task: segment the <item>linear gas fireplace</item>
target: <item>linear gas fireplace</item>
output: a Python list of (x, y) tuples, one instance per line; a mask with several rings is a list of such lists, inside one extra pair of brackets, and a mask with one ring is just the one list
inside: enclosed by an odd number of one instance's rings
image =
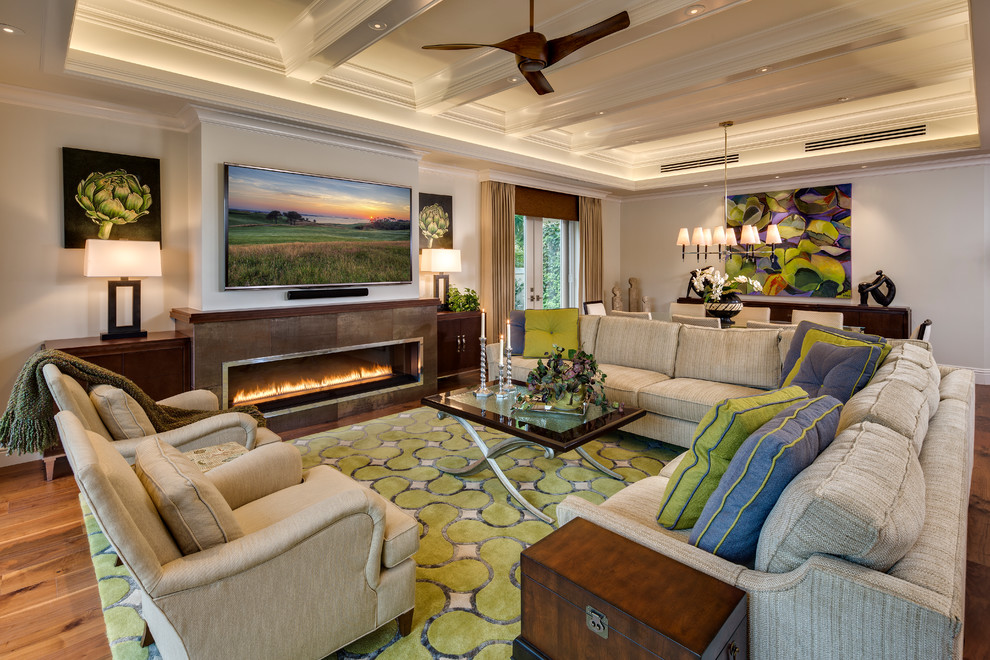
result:
[(222, 399), (228, 407), (246, 404), (257, 405), (268, 418), (306, 409), (419, 385), (422, 379), (422, 338), (416, 338), (253, 358), (222, 363)]

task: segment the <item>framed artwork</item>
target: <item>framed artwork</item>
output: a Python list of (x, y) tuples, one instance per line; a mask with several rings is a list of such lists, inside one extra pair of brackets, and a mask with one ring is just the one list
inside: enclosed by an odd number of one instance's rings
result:
[(731, 247), (731, 256), (726, 262), (726, 274), (730, 277), (744, 275), (760, 281), (763, 287), (762, 295), (844, 298), (851, 298), (851, 183), (827, 186), (737, 195), (727, 197), (727, 226), (738, 236), (742, 225), (755, 225), (763, 242), (766, 238), (766, 230), (769, 225), (776, 225), (782, 240), (769, 254), (764, 243), (756, 258), (747, 257), (742, 247)]
[(420, 249), (453, 249), (452, 232), (452, 196), (420, 193), (419, 198), (419, 224), (420, 238), (419, 245)]
[(83, 248), (87, 239), (161, 241), (161, 210), (160, 161), (157, 159), (62, 147), (64, 248)]

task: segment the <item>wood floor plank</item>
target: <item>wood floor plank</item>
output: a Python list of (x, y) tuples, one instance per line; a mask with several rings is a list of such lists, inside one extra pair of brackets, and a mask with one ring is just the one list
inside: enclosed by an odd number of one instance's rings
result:
[(85, 543), (83, 547), (51, 560), (31, 565), (25, 568), (4, 574), (0, 583), (0, 595), (8, 593), (49, 580), (53, 580), (64, 575), (82, 570), (92, 568), (92, 563), (88, 543)]
[(10, 654), (35, 646), (46, 641), (66, 634), (83, 625), (94, 625), (93, 620), (104, 626), (97, 586), (95, 580), (91, 587), (21, 610), (0, 617), (0, 656), (5, 658)]
[(53, 530), (41, 530), (36, 534), (6, 542), (0, 542), (0, 574), (23, 569), (44, 562), (64, 556), (77, 549), (72, 543), (80, 540), (85, 541), (88, 537), (81, 521), (79, 523), (69, 524)]

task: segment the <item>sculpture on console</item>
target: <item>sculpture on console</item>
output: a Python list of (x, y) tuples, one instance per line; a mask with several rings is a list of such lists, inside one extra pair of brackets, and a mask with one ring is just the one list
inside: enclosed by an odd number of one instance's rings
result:
[[(870, 282), (865, 282), (859, 283), (858, 288), (860, 296), (860, 305), (868, 305), (868, 296), (872, 295), (875, 301), (881, 306), (886, 307), (892, 303), (896, 294), (896, 287), (893, 281), (880, 270), (876, 271), (877, 278)], [(886, 292), (880, 290), (882, 286), (886, 286)]]
[(623, 311), (623, 306), (620, 287), (616, 285), (612, 289), (612, 294), (611, 309), (618, 311)]
[(642, 297), (643, 299), (639, 278), (631, 277), (629, 280), (629, 302), (630, 312), (642, 312)]

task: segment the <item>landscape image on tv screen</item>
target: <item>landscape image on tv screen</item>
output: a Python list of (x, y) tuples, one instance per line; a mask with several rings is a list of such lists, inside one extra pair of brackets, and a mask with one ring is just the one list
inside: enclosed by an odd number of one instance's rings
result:
[(229, 164), (225, 164), (226, 238), (225, 288), (294, 287), (352, 284), (407, 283), (412, 281), (411, 219), (411, 188)]

